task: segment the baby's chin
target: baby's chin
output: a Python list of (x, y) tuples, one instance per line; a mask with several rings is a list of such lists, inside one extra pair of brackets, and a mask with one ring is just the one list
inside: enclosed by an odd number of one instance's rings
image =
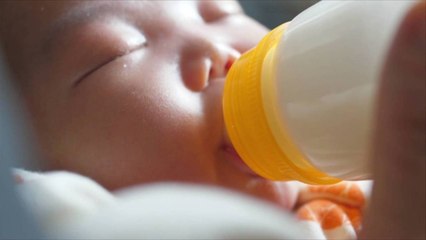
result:
[(247, 193), (254, 196), (265, 200), (285, 209), (289, 210), (293, 209), (296, 203), (299, 191), (302, 184), (294, 181), (290, 182), (284, 182), (272, 181), (264, 179), (252, 179), (247, 186)]
[(265, 200), (286, 209), (292, 209), (296, 203), (297, 197), (301, 184), (295, 181), (287, 182), (272, 181), (264, 178), (257, 174), (246, 165), (235, 150), (227, 134), (225, 132), (225, 143), (222, 149), (225, 157), (222, 160), (218, 171), (222, 177), (222, 184), (219, 184), (245, 193), (260, 199)]

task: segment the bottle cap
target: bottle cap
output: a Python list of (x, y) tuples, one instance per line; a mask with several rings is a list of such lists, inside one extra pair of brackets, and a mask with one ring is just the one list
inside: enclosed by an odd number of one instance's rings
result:
[[(241, 58), (235, 62), (228, 73), (224, 90), (223, 106), (224, 110), (224, 119), (229, 136), (236, 150), (245, 163), (254, 171), (261, 176), (273, 180), (297, 180), (312, 184), (329, 184), (339, 182), (339, 179), (329, 176), (321, 172), (314, 167), (307, 161), (296, 147), (292, 144), (290, 139), (277, 138), (274, 134), (275, 128), (268, 119), (270, 112), (265, 106), (263, 94), (262, 87), (262, 82), (269, 76), (261, 71), (267, 68), (263, 64), (272, 64), (274, 51), (282, 36), (287, 24), (283, 24), (266, 35), (256, 47), (241, 56)], [(284, 142), (288, 143), (283, 145)]]

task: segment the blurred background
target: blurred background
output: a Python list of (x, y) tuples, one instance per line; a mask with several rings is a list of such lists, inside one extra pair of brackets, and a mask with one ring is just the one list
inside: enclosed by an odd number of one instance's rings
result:
[(239, 0), (239, 1), (246, 13), (256, 19), (263, 24), (269, 28), (273, 28), (285, 22), (289, 21), (302, 11), (312, 5), (319, 1), (317, 0)]

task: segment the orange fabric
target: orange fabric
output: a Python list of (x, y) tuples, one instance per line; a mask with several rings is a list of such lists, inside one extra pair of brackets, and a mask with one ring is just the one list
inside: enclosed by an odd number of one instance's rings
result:
[(307, 192), (313, 196), (313, 197), (320, 196), (327, 199), (334, 200), (339, 202), (343, 202), (348, 205), (355, 206), (360, 207), (358, 206), (363, 206), (365, 202), (365, 198), (364, 194), (356, 183), (352, 182), (341, 182), (336, 184), (330, 185), (314, 185), (308, 186)]
[(345, 225), (350, 225), (356, 233), (361, 229), (362, 215), (362, 211), (366, 203), (366, 198), (364, 193), (356, 182), (342, 182), (337, 184), (321, 186), (316, 185), (314, 186), (309, 185), (300, 191), (296, 211), (296, 216), (301, 220), (314, 222), (319, 224), (324, 231), (329, 230), (336, 229)]
[(357, 232), (359, 232), (361, 229), (362, 217), (362, 209), (358, 208), (349, 207), (344, 205), (340, 205), (340, 206), (348, 217), (351, 222), (352, 225), (356, 231)]

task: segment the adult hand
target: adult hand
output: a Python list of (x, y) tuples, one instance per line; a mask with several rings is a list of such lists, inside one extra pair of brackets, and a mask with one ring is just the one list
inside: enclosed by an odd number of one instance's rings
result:
[(425, 1), (415, 5), (406, 16), (399, 29), (390, 50), (383, 74), (379, 95), (376, 129), (372, 153), (373, 170), (375, 182), (370, 206), (366, 213), (364, 228), (361, 237), (369, 239), (425, 239), (425, 118), (425, 33)]

